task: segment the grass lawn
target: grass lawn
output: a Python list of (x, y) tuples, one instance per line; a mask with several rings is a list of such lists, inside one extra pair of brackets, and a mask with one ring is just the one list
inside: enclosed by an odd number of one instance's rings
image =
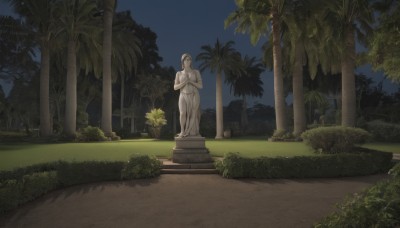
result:
[(362, 146), (369, 149), (370, 149), (383, 151), (395, 153), (399, 153), (400, 155), (400, 143), (369, 143)]
[[(155, 141), (151, 139), (139, 139), (135, 140), (122, 140), (118, 142), (78, 143), (37, 144), (27, 143), (0, 143), (0, 170), (10, 170), (17, 167), (21, 167), (39, 163), (59, 160), (72, 161), (97, 160), (122, 161), (126, 161), (131, 154), (148, 154), (166, 158), (171, 157), (172, 148), (174, 147), (174, 141)], [(228, 152), (239, 152), (242, 156), (249, 157), (268, 156), (270, 157), (283, 156), (287, 157), (305, 155), (314, 155), (313, 150), (301, 142), (269, 142), (264, 139), (238, 139), (220, 140), (206, 139), (206, 146), (210, 151), (211, 155), (215, 157), (221, 157)], [(400, 152), (400, 144), (375, 144), (368, 144), (364, 147), (391, 152)]]

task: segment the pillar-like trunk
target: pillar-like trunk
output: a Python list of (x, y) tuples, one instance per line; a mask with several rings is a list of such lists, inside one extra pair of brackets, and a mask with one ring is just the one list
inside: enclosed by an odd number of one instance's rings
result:
[(354, 28), (350, 27), (346, 30), (345, 39), (345, 52), (342, 57), (341, 65), (342, 75), (342, 126), (355, 127), (356, 111), (356, 101), (355, 78), (354, 72), (355, 66), (355, 34)]
[(49, 84), (50, 59), (50, 51), (48, 42), (42, 41), (41, 50), (41, 58), (40, 81), (40, 135), (45, 137), (52, 134), (52, 130), (50, 118)]
[(76, 132), (76, 124), (77, 102), (77, 81), (76, 58), (76, 44), (74, 40), (70, 40), (68, 43), (67, 64), (67, 71), (66, 94), (66, 103), (65, 114), (64, 129), (64, 133), (69, 136), (74, 136)]
[(279, 20), (274, 16), (272, 24), (273, 42), (273, 53), (274, 87), (274, 97), (275, 105), (276, 127), (276, 131), (287, 131), (286, 121), (285, 104), (284, 89), (283, 82), (282, 63), (281, 42), (281, 32)]
[(218, 72), (216, 78), (216, 137), (214, 138), (218, 139), (222, 139), (223, 137), (223, 130), (224, 132), (223, 125), (223, 110), (222, 91), (222, 73), (220, 72)]

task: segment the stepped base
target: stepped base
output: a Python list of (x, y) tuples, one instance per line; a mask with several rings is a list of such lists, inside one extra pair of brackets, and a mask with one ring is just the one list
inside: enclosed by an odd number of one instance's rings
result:
[(173, 149), (172, 154), (172, 161), (175, 163), (207, 163), (212, 162), (212, 159), (207, 148), (205, 146), (205, 137), (185, 137), (183, 138), (175, 138), (176, 145)]
[(184, 163), (182, 164), (178, 163), (174, 163), (170, 161), (163, 161), (163, 165), (162, 167), (161, 174), (218, 174), (218, 172), (215, 168), (213, 163), (190, 163), (192, 164)]

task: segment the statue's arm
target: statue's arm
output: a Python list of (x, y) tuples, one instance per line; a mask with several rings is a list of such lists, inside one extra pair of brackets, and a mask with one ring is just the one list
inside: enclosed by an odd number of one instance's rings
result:
[(180, 82), (179, 77), (179, 71), (178, 73), (177, 71), (175, 80), (174, 85), (174, 90), (178, 90), (185, 86), (187, 84), (186, 80), (185, 82)]
[(191, 82), (192, 86), (193, 85), (198, 89), (202, 89), (203, 86), (201, 76), (199, 71), (197, 70), (195, 70), (196, 77), (196, 81), (195, 82)]

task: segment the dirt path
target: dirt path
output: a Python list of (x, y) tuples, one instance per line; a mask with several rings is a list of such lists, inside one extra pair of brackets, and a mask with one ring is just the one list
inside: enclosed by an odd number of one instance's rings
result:
[(5, 227), (116, 227), (284, 227), (309, 227), (315, 222), (334, 210), (334, 205), (342, 201), (345, 196), (362, 190), (387, 177), (386, 175), (379, 175), (360, 177), (321, 179), (287, 179), (265, 180), (248, 179), (240, 180), (225, 179), (217, 175), (162, 175), (157, 179), (99, 183), (71, 187), (66, 189), (55, 191), (21, 207), (17, 210), (0, 219), (0, 226)]

